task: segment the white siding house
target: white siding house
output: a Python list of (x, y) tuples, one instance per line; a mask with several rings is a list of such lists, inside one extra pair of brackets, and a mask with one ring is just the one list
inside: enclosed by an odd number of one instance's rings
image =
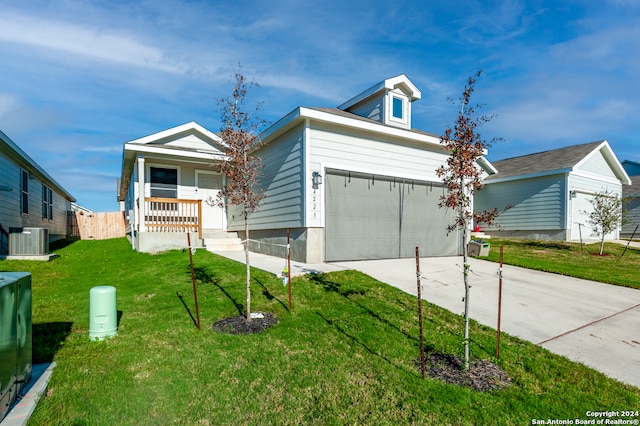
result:
[(622, 164), (632, 180), (632, 185), (623, 187), (623, 195), (625, 203), (625, 216), (621, 232), (621, 237), (623, 238), (640, 237), (640, 163), (624, 160)]
[[(606, 140), (591, 143), (573, 146), (492, 162), (498, 172), (487, 177), (484, 181), (484, 188), (475, 195), (475, 207), (479, 211), (495, 208), (501, 210), (511, 206), (498, 217), (494, 226), (479, 225), (484, 231), (496, 236), (569, 241), (594, 238), (593, 230), (587, 222), (588, 213), (593, 209), (590, 201), (596, 193), (607, 190), (621, 197), (624, 186), (632, 184), (629, 177)], [(619, 238), (619, 229), (608, 235), (609, 240)]]
[(77, 201), (73, 197), (15, 143), (7, 135), (0, 131), (0, 254), (8, 254), (8, 234), (11, 228), (19, 228), (30, 227), (47, 229), (49, 240), (52, 241), (67, 237), (68, 214), (71, 210), (71, 203)]
[[(460, 235), (455, 232), (447, 234), (446, 228), (452, 221), (451, 212), (437, 207), (444, 190), (441, 180), (436, 176), (436, 170), (450, 155), (441, 145), (439, 136), (411, 128), (411, 103), (421, 98), (421, 93), (404, 74), (379, 83), (336, 108), (298, 107), (261, 134), (263, 144), (256, 152), (266, 165), (261, 187), (267, 195), (260, 208), (250, 218), (252, 250), (268, 253), (283, 253), (281, 246), (286, 242), (286, 228), (290, 229), (292, 257), (300, 261), (311, 262), (406, 257), (415, 256), (415, 247), (419, 246), (422, 254), (430, 256), (459, 255), (461, 247)], [(229, 229), (242, 233), (242, 218), (232, 214), (229, 219)]]
[[(328, 261), (404, 257), (414, 256), (417, 245), (423, 255), (444, 256), (460, 254), (462, 241), (458, 233), (447, 234), (446, 226), (452, 223), (451, 211), (437, 207), (445, 187), (435, 173), (450, 155), (440, 143), (439, 136), (411, 128), (412, 102), (419, 100), (422, 94), (404, 74), (381, 82), (336, 108), (298, 107), (278, 121), (260, 135), (261, 143), (253, 153), (261, 158), (265, 167), (260, 183), (265, 197), (259, 208), (250, 215), (251, 251), (284, 256), (288, 229), (291, 237), (291, 251), (293, 260), (314, 263)], [(229, 231), (244, 236), (244, 221), (236, 205), (225, 208), (207, 206), (197, 176), (207, 174), (212, 176), (207, 195), (214, 194), (225, 182), (212, 163), (223, 160), (218, 137), (195, 123), (188, 124), (125, 143), (119, 198), (129, 217), (128, 234), (135, 249), (150, 252), (186, 246), (185, 232)], [(181, 212), (193, 202), (199, 202), (204, 212), (196, 215)], [(489, 173), (495, 171), (484, 158), (478, 165)], [(198, 243), (209, 247), (207, 236), (202, 234)], [(220, 218), (207, 225), (210, 217)]]

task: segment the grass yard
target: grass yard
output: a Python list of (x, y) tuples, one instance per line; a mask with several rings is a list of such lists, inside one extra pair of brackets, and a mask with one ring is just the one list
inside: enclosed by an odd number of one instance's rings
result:
[(579, 243), (573, 243), (557, 241), (520, 240), (514, 239), (488, 239), (491, 245), (490, 256), (484, 259), (499, 262), (499, 246), (504, 246), (504, 263), (512, 265), (591, 280), (640, 289), (640, 281), (637, 270), (640, 265), (640, 250), (630, 247), (625, 251), (625, 246), (614, 243), (605, 243), (604, 256), (593, 255), (599, 253), (599, 243), (586, 244), (581, 247)]
[[(154, 256), (133, 252), (125, 239), (101, 241), (79, 241), (56, 251), (61, 256), (50, 263), (0, 260), (0, 271), (30, 271), (33, 275), (34, 362), (57, 361), (48, 389), (31, 419), (30, 425), (126, 425), (159, 424), (214, 425), (438, 425), (526, 425), (536, 420), (586, 418), (587, 411), (640, 409), (640, 389), (627, 386), (529, 343), (504, 335), (500, 360), (495, 361), (512, 377), (511, 387), (488, 394), (422, 377), (414, 362), (420, 353), (416, 298), (352, 270), (293, 279), (293, 310), (288, 312), (285, 286), (273, 276), (254, 269), (252, 285), (252, 309), (273, 312), (280, 321), (275, 327), (256, 335), (227, 335), (211, 331), (212, 322), (242, 313), (244, 300), (244, 266), (201, 250), (194, 254), (202, 327), (198, 332), (191, 315), (195, 315), (188, 253), (173, 251)], [(117, 337), (100, 342), (88, 341), (89, 290), (96, 285), (114, 285), (117, 289), (118, 310), (122, 311)], [(425, 304), (425, 343), (428, 348), (460, 355), (462, 351), (462, 318), (432, 305)], [(471, 350), (474, 358), (493, 359), (496, 332), (473, 322)]]

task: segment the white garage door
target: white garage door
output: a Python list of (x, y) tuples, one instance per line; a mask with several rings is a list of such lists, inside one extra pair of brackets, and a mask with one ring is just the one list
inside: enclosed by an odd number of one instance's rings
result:
[[(590, 200), (592, 200), (594, 196), (586, 193), (575, 191), (575, 197), (571, 199), (571, 238), (575, 241), (579, 241), (581, 236), (583, 240), (598, 240), (602, 237), (594, 232), (594, 228), (588, 223), (589, 215), (593, 210), (593, 206)], [(615, 231), (605, 236), (605, 240), (613, 240), (617, 231)]]
[(419, 246), (421, 255), (428, 256), (449, 256), (459, 254), (459, 233), (453, 232), (448, 235), (446, 228), (453, 221), (450, 210), (438, 208), (438, 204), (443, 193), (443, 187), (429, 183), (348, 172), (332, 171), (327, 173), (325, 181), (326, 212), (325, 237), (325, 261), (356, 260), (409, 257), (415, 256), (415, 247)]

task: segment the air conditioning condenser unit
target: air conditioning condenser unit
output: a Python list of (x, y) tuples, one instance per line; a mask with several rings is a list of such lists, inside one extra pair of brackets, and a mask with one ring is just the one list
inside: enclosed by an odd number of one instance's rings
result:
[(49, 242), (48, 229), (31, 227), (17, 228), (9, 228), (9, 255), (46, 255), (49, 251)]

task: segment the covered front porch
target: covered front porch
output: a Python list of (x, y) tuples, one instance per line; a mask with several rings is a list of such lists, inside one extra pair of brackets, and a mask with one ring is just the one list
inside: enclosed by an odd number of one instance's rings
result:
[(205, 239), (214, 236), (226, 236), (227, 216), (223, 200), (219, 195), (224, 185), (224, 177), (219, 170), (218, 163), (225, 160), (218, 137), (195, 123), (188, 123), (181, 126), (125, 143), (123, 157), (123, 171), (119, 186), (118, 198), (126, 217), (126, 231), (134, 250), (153, 253), (166, 250), (188, 247), (188, 234), (193, 247), (202, 247)]

